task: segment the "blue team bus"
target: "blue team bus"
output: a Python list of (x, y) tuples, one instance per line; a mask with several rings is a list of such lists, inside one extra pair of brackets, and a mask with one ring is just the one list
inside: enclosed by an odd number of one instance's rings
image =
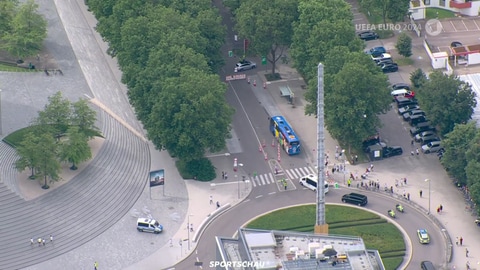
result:
[(270, 120), (270, 130), (279, 143), (289, 155), (294, 155), (300, 153), (300, 141), (294, 131), (283, 116), (273, 116)]

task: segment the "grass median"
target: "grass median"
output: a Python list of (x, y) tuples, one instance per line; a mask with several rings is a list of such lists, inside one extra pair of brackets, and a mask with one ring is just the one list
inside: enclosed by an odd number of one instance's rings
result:
[[(379, 250), (385, 269), (395, 269), (402, 263), (406, 248), (402, 234), (393, 224), (389, 223), (383, 218), (373, 213), (356, 208), (336, 205), (326, 205), (326, 221), (329, 226), (329, 234), (360, 236), (363, 240), (367, 249)], [(313, 233), (313, 228), (316, 221), (316, 204), (299, 206), (278, 210), (255, 219), (246, 226), (247, 228), (271, 230), (294, 231), (300, 232)]]

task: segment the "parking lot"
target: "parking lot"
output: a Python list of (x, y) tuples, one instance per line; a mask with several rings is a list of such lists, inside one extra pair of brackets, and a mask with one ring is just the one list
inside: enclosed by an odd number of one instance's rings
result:
[(451, 18), (453, 19), (449, 19), (443, 20), (441, 21), (443, 32), (447, 33), (456, 32), (471, 32), (480, 31), (480, 18)]

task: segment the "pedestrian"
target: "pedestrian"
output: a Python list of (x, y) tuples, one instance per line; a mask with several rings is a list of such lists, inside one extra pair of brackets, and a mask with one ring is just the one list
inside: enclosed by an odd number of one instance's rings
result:
[(411, 145), (414, 146), (414, 142), (415, 143), (413, 139), (411, 141)]
[(32, 237), (30, 240), (31, 245), (35, 244), (34, 243), (34, 239)]
[(98, 264), (95, 260), (94, 265), (94, 270), (98, 270)]
[(351, 185), (351, 179), (348, 179), (347, 182), (348, 187), (352, 186)]
[(456, 244), (458, 247), (459, 243), (459, 239), (460, 238), (456, 237)]
[(470, 264), (469, 261), (467, 261), (466, 266), (467, 270), (471, 269), (470, 268)]
[(355, 163), (359, 162), (358, 161), (358, 155), (355, 155)]
[(404, 185), (407, 185), (407, 178), (402, 179), (404, 180)]
[(275, 167), (275, 174), (278, 174), (278, 168), (276, 164)]
[(225, 173), (226, 172), (222, 171), (222, 179), (225, 180)]
[(460, 237), (459, 240), (459, 244), (462, 245), (463, 245), (463, 237)]
[(53, 242), (53, 237), (50, 233), (50, 242)]
[(407, 193), (407, 200), (410, 200), (410, 193)]
[(225, 172), (224, 176), (226, 181), (228, 178), (227, 172)]
[(373, 172), (374, 165), (372, 163), (370, 166), (370, 171)]
[(44, 239), (42, 239), (42, 243), (44, 247), (46, 244), (46, 240)]
[(437, 207), (437, 213), (440, 214), (440, 207)]
[(440, 212), (444, 211), (443, 210), (443, 205), (441, 203), (439, 207), (440, 208)]
[(420, 198), (422, 198), (423, 191), (421, 189), (419, 192)]
[(190, 232), (191, 232), (195, 231), (193, 229), (193, 223), (191, 223), (190, 226)]
[(286, 179), (283, 179), (284, 189), (285, 190), (287, 190), (287, 183)]
[(355, 163), (354, 157), (355, 156), (351, 155), (352, 165), (356, 164)]
[(465, 251), (466, 249), (466, 257), (468, 257), (469, 251), (466, 247)]
[(173, 241), (171, 237), (169, 240), (169, 243), (170, 247), (173, 247)]
[(211, 206), (213, 203), (213, 197), (211, 194), (209, 197), (209, 202)]
[(220, 204), (218, 200), (216, 203), (217, 209), (220, 208)]
[(411, 156), (414, 156), (414, 151), (412, 149), (411, 154)]
[(42, 242), (42, 238), (38, 238), (37, 241), (39, 246), (41, 246)]
[(419, 153), (419, 148), (416, 148), (416, 154), (418, 157)]

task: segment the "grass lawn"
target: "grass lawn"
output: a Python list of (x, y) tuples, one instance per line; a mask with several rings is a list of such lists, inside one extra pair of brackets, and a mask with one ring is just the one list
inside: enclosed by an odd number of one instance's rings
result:
[(396, 61), (399, 66), (405, 66), (412, 65), (414, 64), (414, 60), (411, 58), (409, 58), (401, 57), (396, 60)]
[[(375, 249), (379, 251), (386, 269), (395, 269), (402, 263), (406, 248), (401, 232), (392, 224), (389, 223), (384, 219), (370, 212), (355, 208), (335, 205), (326, 205), (326, 220), (329, 225), (329, 233), (341, 235), (350, 235), (362, 237), (367, 249)], [(279, 210), (266, 215), (262, 216), (248, 224), (246, 227), (258, 229), (294, 231), (313, 233), (316, 216), (316, 205), (312, 205), (300, 206)]]
[(426, 8), (426, 19), (434, 19), (438, 18), (439, 19), (450, 18), (455, 17), (455, 15), (452, 11), (446, 10), (439, 8)]
[(18, 67), (2, 64), (0, 64), (0, 71), (13, 72), (30, 72), (35, 71), (37, 70), (32, 70)]

